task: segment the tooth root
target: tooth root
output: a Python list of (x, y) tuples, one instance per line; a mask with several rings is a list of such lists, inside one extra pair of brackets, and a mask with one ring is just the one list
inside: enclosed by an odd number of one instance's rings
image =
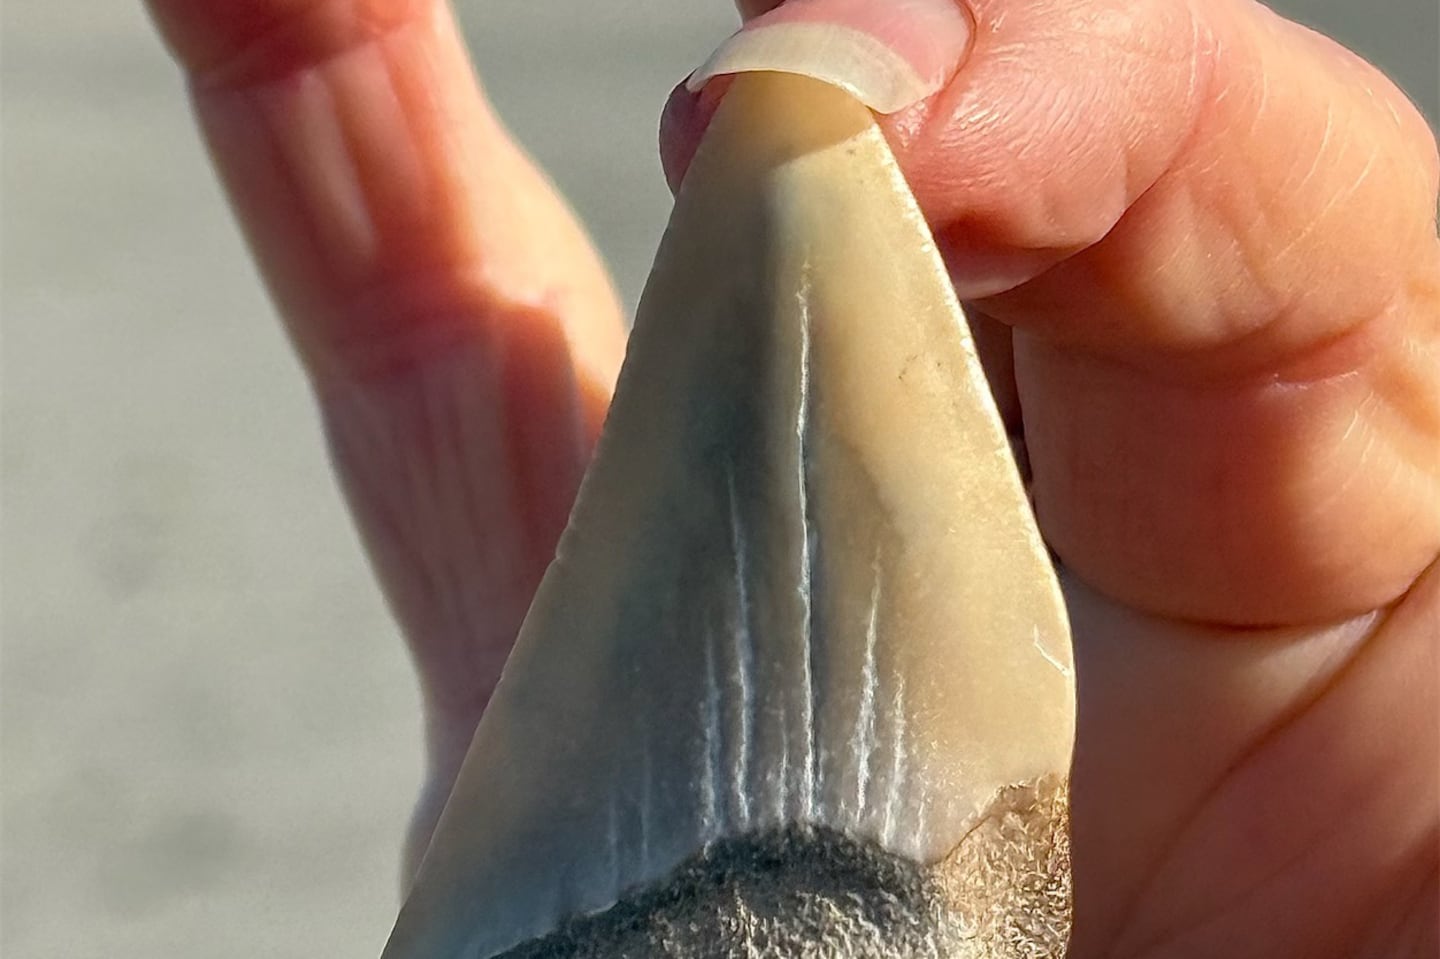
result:
[(614, 405), (573, 516), (474, 743), (385, 955), (390, 959), (485, 959), (658, 883), (718, 841), (809, 825), (930, 870), (977, 941), (1019, 936), (999, 915), (1010, 890), (986, 872), (997, 854), (1051, 859), (1042, 925), (1067, 922), (1063, 786), (1073, 741), (1074, 693), (1064, 609), (967, 331), (924, 221), (867, 110), (841, 92), (804, 78), (762, 73), (736, 79), (683, 186), (640, 308)]

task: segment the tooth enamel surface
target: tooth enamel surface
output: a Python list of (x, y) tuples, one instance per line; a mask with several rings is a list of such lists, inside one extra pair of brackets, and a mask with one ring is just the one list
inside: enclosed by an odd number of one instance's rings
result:
[(1069, 918), (1063, 791), (1073, 741), (1074, 701), (1068, 631), (1057, 587), (959, 309), (922, 217), (868, 111), (844, 93), (806, 78), (759, 73), (736, 78), (689, 173), (644, 295), (606, 431), (563, 540), (484, 719), (385, 956), (389, 959), (486, 959), (657, 889), (724, 843), (811, 827), (921, 869), (951, 908), (968, 957), (1060, 955)]

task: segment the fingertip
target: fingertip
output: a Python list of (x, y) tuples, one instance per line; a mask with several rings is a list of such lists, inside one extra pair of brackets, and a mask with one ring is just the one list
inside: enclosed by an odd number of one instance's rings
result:
[(844, 90), (880, 115), (894, 114), (938, 92), (951, 80), (969, 49), (974, 30), (967, 12), (957, 0), (895, 0), (882, 6), (863, 0), (793, 0), (747, 22), (740, 31), (724, 42), (686, 82), (693, 91), (716, 76), (751, 71), (787, 72), (808, 76)]
[(866, 0), (790, 0), (782, 2), (741, 3), (744, 27), (725, 41), (671, 96), (662, 118), (661, 149), (668, 182), (675, 190), (722, 93), (725, 78), (741, 72), (783, 72), (807, 76), (841, 88), (881, 116), (898, 114), (935, 95), (951, 81), (969, 53), (975, 31), (971, 15), (959, 0), (896, 0), (882, 5)]
[(753, 19), (781, 5), (784, 0), (736, 0), (736, 6), (744, 22)]

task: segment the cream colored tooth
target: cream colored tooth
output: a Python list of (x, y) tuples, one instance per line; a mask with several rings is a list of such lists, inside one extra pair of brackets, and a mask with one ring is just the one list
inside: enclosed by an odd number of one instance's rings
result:
[(815, 928), (823, 909), (782, 911), (763, 932), (802, 955), (819, 936), (894, 935), (846, 945), (854, 956), (905, 956), (898, 943), (929, 943), (955, 959), (1062, 956), (1069, 911), (1065, 791), (1075, 723), (1069, 632), (1059, 592), (957, 301), (925, 223), (869, 111), (844, 93), (811, 79), (767, 73), (738, 77), (713, 121), (680, 193), (641, 305), (606, 430), (563, 539), (474, 742), (385, 954), (386, 959), (486, 959), (502, 955), (660, 955), (647, 930), (705, 938), (758, 928), (723, 911), (749, 894), (727, 886), (722, 907), (693, 891), (752, 879), (773, 898), (817, 878), (841, 913), (876, 888), (888, 902), (922, 903), (888, 933), (867, 920)]
[(686, 82), (687, 89), (695, 93), (709, 80), (720, 75), (764, 71), (780, 72), (810, 77), (840, 88), (880, 114), (893, 113), (936, 93), (942, 84), (922, 78), (908, 61), (875, 38), (855, 28), (819, 23), (780, 23), (738, 32), (718, 48)]

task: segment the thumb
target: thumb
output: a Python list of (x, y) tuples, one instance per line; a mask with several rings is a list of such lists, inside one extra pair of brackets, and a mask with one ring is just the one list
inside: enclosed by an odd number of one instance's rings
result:
[[(795, 0), (749, 21), (738, 44), (795, 21), (828, 27), (832, 43), (811, 55), (832, 61), (856, 31), (910, 65), (923, 99), (881, 121), (973, 315), (997, 319), (1014, 331), (1014, 368), (1042, 530), (1063, 561), (1090, 584), (1129, 605), (1170, 617), (1238, 625), (1326, 622), (1389, 603), (1405, 592), (1440, 549), (1440, 249), (1435, 230), (1437, 166), (1434, 141), (1419, 114), (1382, 75), (1336, 45), (1247, 0), (1192, 4), (1153, 0), (973, 0), (962, 14), (968, 33), (936, 29), (944, 1), (896, 7), (850, 0)], [(715, 82), (699, 93), (678, 92), (668, 106), (661, 147), (676, 180), (723, 85)]]

